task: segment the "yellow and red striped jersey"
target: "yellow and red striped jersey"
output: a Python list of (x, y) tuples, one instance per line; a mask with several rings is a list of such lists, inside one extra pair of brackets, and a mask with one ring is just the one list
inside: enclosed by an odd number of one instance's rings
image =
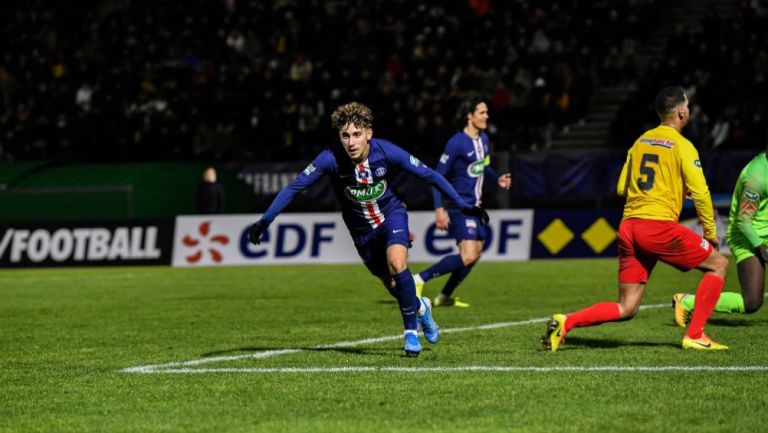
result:
[(617, 186), (617, 193), (627, 198), (622, 219), (635, 218), (678, 221), (686, 193), (690, 194), (703, 227), (705, 237), (709, 239), (716, 238), (716, 231), (711, 197), (700, 163), (698, 153), (693, 144), (672, 127), (661, 125), (646, 132), (638, 138), (628, 152)]

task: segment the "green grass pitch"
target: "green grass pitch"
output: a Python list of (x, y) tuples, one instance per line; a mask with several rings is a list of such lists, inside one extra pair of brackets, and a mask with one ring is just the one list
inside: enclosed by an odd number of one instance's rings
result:
[[(717, 341), (730, 345), (731, 350), (714, 354), (680, 350), (683, 331), (674, 325), (669, 304), (673, 292), (695, 288), (700, 272), (681, 273), (663, 265), (657, 266), (644, 299), (645, 309), (632, 321), (574, 330), (559, 353), (538, 350), (546, 316), (616, 299), (616, 262), (612, 259), (592, 260), (552, 260), (506, 263), (479, 263), (457, 293), (473, 305), (468, 309), (436, 308), (433, 314), (444, 332), (438, 345), (425, 344), (419, 358), (403, 357), (401, 320), (394, 301), (362, 265), (201, 268), (179, 269), (155, 267), (24, 270), (0, 271), (0, 432), (618, 432), (768, 432), (768, 350), (768, 308), (749, 316), (714, 314), (706, 331)], [(434, 297), (445, 279), (428, 282), (425, 292)], [(734, 265), (725, 290), (739, 291)]]

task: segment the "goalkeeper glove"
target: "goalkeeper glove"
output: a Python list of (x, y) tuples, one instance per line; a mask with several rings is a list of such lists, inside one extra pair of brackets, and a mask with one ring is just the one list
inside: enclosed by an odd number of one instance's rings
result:
[(471, 207), (466, 207), (461, 210), (463, 214), (477, 218), (484, 225), (488, 224), (489, 220), (489, 215), (484, 209), (477, 206), (473, 206)]
[(757, 250), (757, 256), (762, 259), (764, 263), (768, 262), (768, 247), (764, 244), (760, 246), (759, 246)]
[(260, 240), (263, 233), (267, 228), (269, 224), (265, 221), (260, 219), (255, 223), (251, 225), (248, 229), (248, 238), (250, 242), (256, 245), (260, 244), (261, 240)]

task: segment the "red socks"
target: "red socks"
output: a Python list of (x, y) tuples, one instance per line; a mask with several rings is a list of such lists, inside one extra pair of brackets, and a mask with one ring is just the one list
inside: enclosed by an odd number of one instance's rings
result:
[(696, 339), (701, 338), (704, 326), (712, 313), (721, 293), (724, 284), (724, 280), (718, 276), (713, 274), (705, 274), (702, 278), (697, 288), (692, 318), (686, 334), (689, 338)]
[[(606, 322), (618, 321), (620, 317), (619, 306), (616, 302), (601, 302), (574, 313), (567, 315), (565, 326), (566, 333), (575, 327), (582, 327), (595, 325)], [(715, 296), (715, 301), (718, 299)], [(698, 295), (697, 300), (698, 303)]]
[[(686, 335), (690, 338), (695, 339), (701, 338), (704, 326), (712, 313), (721, 293), (725, 281), (715, 274), (704, 274), (697, 288), (694, 309), (690, 324)], [(574, 313), (567, 315), (565, 330), (567, 332), (574, 328), (596, 325), (606, 322), (620, 321), (619, 304), (612, 302), (601, 302)]]

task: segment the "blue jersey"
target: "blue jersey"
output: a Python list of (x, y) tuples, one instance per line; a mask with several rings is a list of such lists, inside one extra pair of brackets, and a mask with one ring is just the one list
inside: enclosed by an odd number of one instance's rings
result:
[(290, 203), (294, 196), (310, 186), (323, 176), (329, 177), (341, 209), (343, 219), (353, 237), (366, 233), (382, 225), (391, 211), (404, 207), (403, 203), (393, 192), (390, 183), (390, 175), (393, 169), (402, 169), (427, 181), (464, 208), (472, 206), (464, 201), (443, 177), (398, 146), (386, 140), (371, 138), (370, 143), (370, 151), (367, 159), (359, 163), (354, 163), (339, 145), (321, 152), (292, 183), (279, 193), (262, 217), (269, 223)]
[[(482, 131), (478, 137), (473, 138), (461, 131), (453, 135), (447, 143), (436, 170), (448, 180), (464, 201), (477, 206), (481, 206), (483, 182), (486, 175), (493, 181), (498, 181), (498, 176), (490, 167), (489, 144), (488, 135)], [(435, 208), (443, 207), (442, 196), (438, 190), (433, 190), (433, 199)]]

